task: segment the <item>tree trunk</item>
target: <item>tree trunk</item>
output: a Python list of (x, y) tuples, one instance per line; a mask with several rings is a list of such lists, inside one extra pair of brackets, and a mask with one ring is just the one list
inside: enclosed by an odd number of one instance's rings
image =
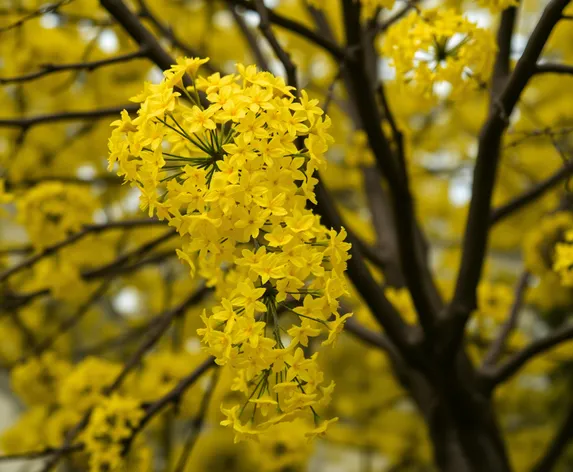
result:
[(397, 373), (403, 385), (410, 393), (428, 427), (428, 435), (432, 445), (436, 467), (443, 472), (510, 472), (511, 468), (506, 454), (505, 445), (500, 433), (493, 409), (491, 396), (481, 388), (473, 367), (464, 353), (460, 353), (458, 360), (449, 370), (446, 363), (438, 368), (431, 368), (427, 364), (420, 370), (402, 367)]

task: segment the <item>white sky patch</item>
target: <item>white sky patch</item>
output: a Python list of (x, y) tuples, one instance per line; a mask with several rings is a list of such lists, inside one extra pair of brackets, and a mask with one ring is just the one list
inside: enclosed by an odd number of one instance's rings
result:
[(260, 23), (260, 17), (258, 13), (254, 11), (248, 10), (247, 10), (242, 15), (247, 25), (254, 28), (258, 27)]
[(95, 177), (96, 174), (96, 170), (94, 166), (90, 164), (86, 164), (79, 167), (76, 172), (77, 177), (83, 180), (89, 180)]
[(234, 22), (233, 17), (231, 13), (227, 10), (221, 10), (216, 12), (213, 16), (213, 23), (218, 27), (222, 29), (228, 29), (234, 26)]
[(488, 10), (481, 9), (479, 10), (471, 10), (466, 12), (464, 16), (470, 21), (475, 24), (479, 27), (484, 28), (490, 28), (492, 21), (492, 16)]
[(138, 188), (133, 188), (129, 190), (129, 191), (124, 200), (124, 206), (127, 212), (134, 212), (139, 210), (139, 202), (140, 192)]
[(137, 289), (133, 287), (125, 287), (117, 294), (112, 303), (115, 309), (120, 313), (128, 317), (137, 317), (140, 309), (140, 298), (139, 293)]
[(119, 48), (119, 42), (117, 36), (113, 31), (109, 30), (104, 30), (100, 35), (98, 39), (98, 45), (102, 51), (109, 54), (117, 52)]
[(464, 206), (470, 201), (471, 195), (472, 173), (471, 169), (463, 169), (451, 178), (448, 193), (449, 198), (452, 204), (456, 206)]
[(148, 79), (151, 83), (158, 84), (163, 80), (164, 76), (163, 77), (163, 72), (158, 67), (154, 67), (149, 71), (148, 75)]
[(201, 350), (201, 343), (199, 339), (197, 338), (189, 338), (185, 343), (185, 350), (190, 353), (192, 354), (196, 354), (200, 352)]
[(43, 28), (48, 29), (52, 29), (58, 27), (59, 23), (59, 19), (57, 14), (52, 13), (46, 13), (40, 17), (40, 23)]
[(103, 209), (99, 209), (94, 212), (93, 219), (96, 224), (103, 224), (107, 222), (108, 218), (106, 213)]

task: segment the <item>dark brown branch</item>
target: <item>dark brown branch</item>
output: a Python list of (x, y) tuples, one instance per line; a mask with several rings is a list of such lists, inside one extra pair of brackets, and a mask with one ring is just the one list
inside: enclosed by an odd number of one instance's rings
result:
[[(381, 287), (374, 279), (365, 263), (352, 234), (348, 233), (348, 240), (352, 245), (350, 252), (351, 258), (348, 262), (347, 272), (350, 279), (380, 325), (385, 331), (389, 339), (398, 349), (402, 355), (406, 357), (410, 350), (409, 333), (406, 325), (397, 311), (385, 296)], [(322, 219), (323, 224), (338, 231), (344, 226), (342, 219), (336, 208), (332, 199), (320, 178), (315, 190), (318, 204), (315, 209)]]
[(567, 447), (573, 438), (573, 405), (571, 405), (565, 419), (554, 436), (550, 441), (547, 449), (543, 455), (531, 470), (531, 472), (548, 472), (553, 470)]
[(74, 327), (87, 313), (92, 305), (97, 302), (98, 299), (102, 297), (109, 288), (112, 280), (105, 280), (88, 299), (88, 300), (79, 307), (74, 314), (60, 322), (53, 335), (52, 335), (36, 345), (34, 349), (34, 355), (38, 356), (52, 347), (59, 337)]
[(257, 43), (257, 39), (243, 18), (236, 10), (233, 0), (227, 0), (231, 14), (232, 14), (234, 19), (242, 33), (248, 43), (256, 62), (261, 69), (266, 71), (270, 71), (270, 68), (263, 52)]
[[(307, 39), (311, 42), (321, 47), (339, 61), (344, 61), (347, 55), (348, 55), (345, 50), (329, 39), (309, 29), (302, 24), (281, 15), (269, 9), (268, 12), (268, 18), (271, 23), (286, 29)], [(256, 12), (257, 10), (254, 2), (247, 0), (232, 0), (234, 4)]]
[[(359, 111), (362, 125), (367, 135), (370, 146), (375, 156), (377, 165), (388, 183), (391, 193), (392, 208), (396, 225), (399, 256), (403, 273), (414, 303), (421, 325), (429, 336), (433, 330), (438, 308), (431, 292), (432, 276), (426, 261), (418, 248), (413, 199), (397, 158), (380, 127), (382, 117), (378, 108), (374, 87), (368, 76), (367, 59), (363, 47), (349, 61), (350, 88), (355, 92), (355, 101)], [(344, 17), (347, 43), (348, 47), (362, 43), (362, 35), (360, 15), (360, 4), (351, 0), (344, 0)]]
[(82, 272), (82, 277), (85, 281), (115, 273), (127, 263), (148, 253), (178, 234), (175, 230), (170, 230), (159, 236), (127, 253), (120, 256), (113, 261), (98, 268), (90, 270), (91, 271)]
[(79, 452), (83, 450), (83, 444), (75, 444), (77, 445), (72, 445), (65, 448), (47, 448), (42, 450), (19, 453), (6, 455), (0, 455), (0, 462), (16, 461), (29, 460), (34, 460), (44, 458), (58, 453), (62, 453), (66, 454), (74, 452)]
[(196, 57), (201, 55), (195, 50), (191, 48), (176, 36), (172, 29), (164, 25), (154, 13), (149, 8), (145, 0), (137, 0), (137, 3), (140, 10), (139, 15), (140, 17), (148, 19), (156, 30), (174, 46), (181, 51), (187, 56), (192, 57)]
[(33, 126), (44, 124), (49, 124), (67, 121), (82, 121), (110, 117), (115, 117), (119, 115), (123, 109), (131, 113), (135, 113), (140, 106), (136, 104), (129, 104), (121, 106), (93, 110), (64, 112), (51, 114), (38, 115), (29, 117), (17, 118), (8, 118), (0, 119), (0, 127), (22, 128), (24, 131)]
[(151, 331), (147, 333), (147, 337), (126, 363), (120, 373), (109, 387), (103, 392), (107, 395), (118, 389), (123, 383), (128, 374), (137, 366), (139, 365), (146, 353), (150, 351), (170, 327), (174, 320), (184, 315), (188, 308), (201, 302), (212, 290), (206, 287), (200, 287), (197, 291), (187, 298), (177, 307), (161, 315), (157, 322), (153, 324)]
[(60, 0), (58, 2), (41, 6), (41, 7), (36, 10), (31, 11), (27, 12), (25, 16), (14, 22), (4, 27), (0, 28), (0, 34), (22, 26), (25, 22), (43, 15), (50, 13), (55, 13), (61, 7), (73, 1), (74, 0)]
[[(146, 339), (135, 352), (111, 385), (104, 390), (104, 395), (110, 395), (120, 387), (125, 379), (132, 369), (138, 365), (145, 353), (153, 347), (157, 341), (175, 318), (182, 315), (192, 304), (200, 301), (205, 294), (205, 290), (210, 291), (209, 289), (201, 288), (186, 299), (177, 307), (159, 316), (157, 323), (152, 323), (149, 325), (152, 330)], [(63, 447), (58, 449), (53, 456), (44, 465), (41, 472), (48, 472), (54, 469), (65, 454), (65, 450), (70, 447), (73, 442), (88, 424), (92, 410), (89, 410), (77, 424), (67, 432)]]
[(158, 220), (146, 219), (140, 220), (130, 220), (110, 222), (101, 224), (85, 225), (83, 229), (64, 240), (46, 248), (40, 252), (4, 271), (0, 276), (0, 283), (4, 281), (14, 274), (22, 270), (31, 268), (35, 264), (42, 259), (51, 255), (63, 248), (68, 246), (76, 242), (90, 234), (97, 234), (104, 231), (116, 229), (130, 229), (153, 225), (164, 225), (164, 223)]
[(536, 200), (564, 180), (573, 175), (573, 163), (568, 163), (553, 174), (544, 180), (536, 184), (526, 191), (512, 200), (493, 210), (490, 215), (489, 224), (494, 225)]
[(517, 324), (519, 313), (523, 303), (524, 296), (530, 280), (530, 274), (525, 270), (520, 277), (516, 286), (514, 298), (507, 320), (502, 327), (498, 336), (492, 344), (483, 361), (483, 365), (494, 365), (497, 361), (503, 352), (507, 341)]
[(398, 353), (393, 345), (384, 334), (373, 331), (361, 324), (353, 317), (349, 318), (345, 323), (344, 329), (360, 340), (372, 346), (382, 350), (394, 357), (399, 357)]
[(42, 65), (40, 70), (35, 72), (19, 76), (9, 77), (4, 78), (0, 77), (0, 85), (12, 83), (20, 83), (34, 80), (45, 76), (54, 73), (69, 71), (77, 71), (84, 70), (89, 72), (101, 67), (122, 63), (135, 59), (146, 57), (147, 52), (145, 48), (142, 48), (137, 51), (104, 59), (92, 61), (63, 64), (46, 64)]
[[(138, 16), (129, 9), (122, 0), (100, 0), (100, 3), (108, 12), (124, 29), (137, 43), (141, 48), (145, 48), (148, 58), (164, 71), (171, 68), (176, 62), (174, 58), (166, 51), (162, 47), (157, 39), (142, 23)], [(183, 76), (183, 84), (190, 87), (192, 84), (188, 76)]]
[(189, 375), (181, 380), (171, 391), (158, 400), (152, 403), (147, 407), (146, 412), (132, 435), (124, 445), (125, 450), (129, 449), (137, 434), (144, 429), (151, 420), (165, 408), (171, 404), (176, 404), (185, 392), (199, 380), (203, 374), (216, 365), (214, 357), (210, 357), (201, 364)]
[(189, 432), (182, 451), (176, 466), (174, 472), (184, 472), (188, 460), (196, 444), (202, 430), (209, 407), (209, 404), (218, 381), (219, 370), (216, 370), (213, 374), (211, 380), (207, 389), (203, 395), (199, 407), (198, 413), (189, 426)]
[(14, 181), (10, 180), (5, 182), (6, 190), (10, 191), (14, 189), (22, 187), (26, 188), (34, 186), (44, 182), (54, 182), (71, 183), (79, 185), (115, 184), (122, 184), (124, 180), (117, 176), (109, 174), (111, 175), (104, 175), (98, 176), (88, 179), (83, 179), (78, 177), (68, 176), (45, 176), (34, 178), (30, 178)]
[(492, 388), (508, 380), (521, 368), (529, 361), (564, 342), (573, 339), (573, 325), (568, 324), (556, 330), (544, 338), (534, 341), (508, 359), (498, 367), (486, 369), (484, 373), (488, 386)]
[[(500, 155), (502, 136), (508, 124), (508, 120), (522, 93), (536, 70), (536, 63), (554, 27), (560, 19), (562, 10), (567, 6), (570, 0), (552, 0), (548, 5), (530, 37), (524, 51), (515, 68), (507, 80), (495, 77), (492, 87), (493, 92), (503, 84), (502, 92), (492, 96), (489, 116), (481, 131), (472, 187), (472, 195), (462, 248), (462, 257), (457, 279), (453, 300), (449, 308), (448, 317), (452, 325), (452, 342), (451, 349), (456, 349), (462, 339), (466, 324), (477, 303), (476, 289), (480, 279), (487, 249), (492, 198)], [(503, 17), (497, 40), (507, 40), (508, 35), (503, 29), (508, 27), (508, 22)], [(506, 57), (498, 57), (495, 71), (504, 71), (508, 60)], [(507, 53), (508, 49), (503, 43), (499, 48), (499, 53)], [(503, 15), (510, 15), (506, 9)]]
[(536, 65), (536, 73), (539, 74), (551, 73), (558, 74), (566, 74), (573, 75), (573, 66), (569, 65), (548, 63), (545, 63)]
[(373, 29), (373, 34), (377, 35), (386, 31), (394, 24), (404, 17), (407, 13), (416, 7), (418, 0), (409, 0), (400, 10)]
[[(287, 77), (287, 82), (295, 88), (297, 83), (296, 74), (296, 67), (293, 62), (290, 55), (281, 45), (272, 31), (269, 12), (270, 11), (264, 4), (263, 0), (254, 0), (256, 10), (260, 17), (259, 28), (261, 32), (270, 45), (273, 51), (285, 69)], [(298, 90), (294, 90), (295, 95), (298, 94)]]

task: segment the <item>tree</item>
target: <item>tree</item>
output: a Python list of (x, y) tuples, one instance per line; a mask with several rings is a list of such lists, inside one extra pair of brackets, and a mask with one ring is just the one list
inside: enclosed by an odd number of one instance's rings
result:
[[(2, 111), (0, 119), (0, 202), (3, 206), (0, 247), (0, 360), (21, 415), (1, 434), (2, 464), (19, 459), (43, 471), (254, 470), (325, 470), (330, 461), (345, 470), (537, 471), (568, 470), (572, 465), (573, 407), (569, 399), (573, 329), (567, 318), (573, 305), (573, 214), (568, 182), (572, 172), (571, 30), (568, 0), (520, 3), (516, 0), (445, 1), (437, 5), (423, 0), (193, 0), (61, 0), (53, 2), (7, 1), (0, 9), (0, 76)], [(360, 468), (344, 461), (358, 454)]]

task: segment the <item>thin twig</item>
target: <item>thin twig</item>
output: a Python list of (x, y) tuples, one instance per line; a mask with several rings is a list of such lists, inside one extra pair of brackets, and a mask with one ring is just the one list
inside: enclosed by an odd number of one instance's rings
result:
[(183, 447), (183, 449), (176, 466), (173, 472), (183, 472), (200, 435), (208, 410), (210, 401), (218, 381), (220, 371), (218, 368), (213, 374), (207, 389), (203, 395), (199, 408), (198, 413), (189, 426), (188, 436)]
[(488, 386), (492, 388), (508, 380), (522, 367), (537, 356), (544, 353), (549, 350), (568, 340), (573, 339), (573, 325), (566, 324), (544, 338), (534, 341), (523, 349), (512, 356), (496, 368), (487, 368), (483, 374)]
[(77, 71), (84, 70), (89, 72), (101, 67), (122, 63), (135, 59), (146, 57), (147, 53), (146, 48), (141, 48), (137, 51), (104, 59), (92, 61), (63, 64), (42, 64), (40, 70), (35, 72), (19, 76), (0, 78), (0, 85), (25, 82), (34, 80), (45, 76), (54, 73), (69, 71)]
[(18, 264), (11, 267), (4, 271), (0, 276), (0, 283), (4, 281), (19, 271), (30, 268), (42, 259), (55, 253), (61, 249), (70, 245), (91, 234), (97, 234), (104, 231), (116, 229), (130, 229), (153, 225), (165, 225), (160, 220), (147, 219), (141, 220), (130, 220), (110, 222), (101, 224), (85, 225), (82, 230), (70, 236), (66, 239), (47, 247), (43, 250)]
[(50, 124), (68, 121), (78, 121), (93, 120), (102, 118), (118, 116), (124, 109), (129, 113), (135, 113), (140, 106), (137, 104), (126, 104), (126, 105), (101, 109), (82, 111), (75, 111), (46, 114), (20, 118), (6, 118), (0, 119), (0, 127), (22, 128), (24, 131), (33, 126), (44, 124)]
[(494, 365), (497, 361), (503, 352), (508, 339), (517, 324), (519, 314), (522, 306), (525, 293), (529, 283), (530, 277), (529, 272), (524, 271), (519, 278), (515, 291), (514, 298), (507, 320), (502, 327), (498, 336), (492, 344), (483, 361), (483, 365)]

